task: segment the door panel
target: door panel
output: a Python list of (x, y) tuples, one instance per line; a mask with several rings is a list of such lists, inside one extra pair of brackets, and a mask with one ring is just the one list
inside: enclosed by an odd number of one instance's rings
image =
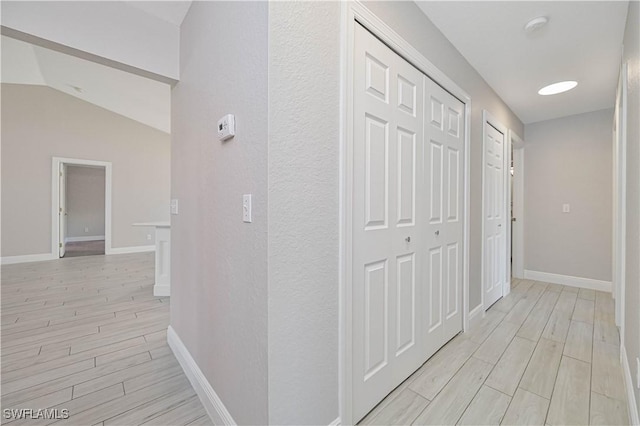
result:
[(506, 225), (505, 188), (505, 135), (486, 122), (485, 126), (484, 181), (484, 256), (484, 308), (486, 309), (502, 297), (504, 286), (506, 282)]
[(60, 162), (59, 167), (59, 258), (65, 257), (66, 249), (67, 215), (66, 202), (66, 164)]
[(463, 179), (463, 170), (460, 164), (463, 153), (464, 143), (462, 127), (464, 114), (464, 105), (434, 82), (425, 76), (425, 112), (427, 119), (425, 125), (425, 139), (430, 147), (425, 152), (425, 174), (429, 216), (429, 220), (425, 224), (425, 235), (429, 259), (428, 286), (429, 290), (423, 303), (430, 307), (428, 328), (426, 326), (424, 339), (425, 357), (429, 357), (449, 340), (462, 330), (461, 296), (462, 292), (462, 259), (459, 247), (462, 243), (463, 231), (460, 208), (463, 204), (463, 192), (461, 186)]
[(388, 350), (388, 272), (386, 260), (365, 266), (365, 335), (365, 381), (383, 368), (388, 364), (387, 354)]

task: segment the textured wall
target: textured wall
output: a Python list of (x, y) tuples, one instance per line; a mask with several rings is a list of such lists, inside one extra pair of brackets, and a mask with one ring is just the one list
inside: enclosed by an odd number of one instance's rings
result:
[(523, 124), (477, 72), (413, 2), (384, 2), (370, 1), (365, 5), (459, 86), (472, 97), (470, 156), (470, 237), (469, 306), (471, 310), (481, 303), (482, 231), (482, 163), (483, 139), (482, 110), (486, 109), (499, 121), (522, 137), (524, 132)]
[(340, 7), (339, 2), (271, 2), (269, 9), (269, 310), (269, 423), (274, 424), (328, 424), (338, 417), (338, 400), (339, 228), (339, 197), (340, 47), (339, 43)]
[(146, 239), (148, 229), (131, 227), (133, 222), (169, 220), (170, 157), (170, 138), (167, 134), (50, 88), (41, 86), (2, 84), (2, 185), (2, 256), (26, 255), (51, 253), (51, 170), (52, 156), (112, 162), (112, 248), (154, 244)]
[[(67, 237), (105, 236), (105, 168), (67, 166), (66, 183), (66, 208), (68, 213), (67, 220)], [(89, 229), (85, 233), (85, 228)]]
[[(612, 184), (612, 143), (613, 109), (576, 115), (527, 125), (525, 131), (525, 180), (524, 201), (526, 216), (524, 235), (525, 247), (525, 270), (542, 272), (607, 281), (612, 279)], [(562, 213), (563, 203), (570, 203), (570, 213)]]
[[(261, 2), (194, 2), (181, 27), (181, 80), (172, 91), (172, 197), (180, 200), (180, 214), (172, 217), (172, 267), (171, 324), (235, 420), (240, 424), (264, 424), (268, 423), (267, 380), (267, 46), (268, 4)], [(217, 140), (216, 121), (228, 112), (236, 115), (237, 135), (226, 143)], [(253, 194), (253, 223), (242, 223), (242, 194)]]
[[(625, 310), (625, 346), (632, 377), (637, 377), (636, 358), (640, 356), (640, 123), (639, 119), (640, 115), (640, 2), (630, 0), (624, 40), (624, 51), (623, 62), (628, 63), (627, 130), (627, 189), (626, 260), (626, 266), (627, 270), (625, 282), (626, 287)], [(640, 390), (634, 386), (637, 407), (640, 412)]]

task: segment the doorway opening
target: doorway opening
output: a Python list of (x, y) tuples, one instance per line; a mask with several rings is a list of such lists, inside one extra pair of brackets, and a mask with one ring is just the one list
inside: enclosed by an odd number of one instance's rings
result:
[(510, 153), (511, 164), (510, 175), (510, 207), (511, 214), (510, 218), (511, 222), (510, 232), (511, 236), (509, 241), (510, 245), (511, 260), (509, 264), (510, 277), (520, 279), (524, 279), (524, 174), (524, 141), (514, 132), (509, 129)]
[(52, 157), (52, 253), (56, 258), (109, 254), (111, 247), (111, 177), (112, 171), (110, 162)]
[(92, 166), (68, 165), (63, 163), (63, 172), (61, 178), (61, 219), (60, 251), (61, 257), (74, 257), (104, 254), (105, 210), (105, 168), (100, 166)]

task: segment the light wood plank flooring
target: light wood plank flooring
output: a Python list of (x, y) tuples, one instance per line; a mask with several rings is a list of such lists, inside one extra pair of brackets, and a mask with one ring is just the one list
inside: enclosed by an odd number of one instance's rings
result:
[(366, 416), (360, 424), (406, 424), (423, 425), (440, 424), (491, 425), (495, 424), (520, 425), (629, 425), (621, 365), (619, 361), (619, 334), (614, 322), (614, 306), (611, 294), (527, 280), (514, 280), (511, 293), (491, 307), (484, 318), (468, 333), (458, 335), (446, 345)]
[[(169, 323), (169, 299), (153, 297), (152, 290), (154, 275), (154, 253), (81, 257), (44, 262), (3, 266), (1, 288), (1, 396), (3, 409), (47, 409), (68, 410), (69, 419), (5, 419), (3, 410), (2, 423), (14, 425), (99, 425), (137, 425), (141, 424), (170, 425), (206, 425), (211, 423), (203, 407), (166, 343), (166, 330)], [(600, 406), (606, 407), (605, 399)]]

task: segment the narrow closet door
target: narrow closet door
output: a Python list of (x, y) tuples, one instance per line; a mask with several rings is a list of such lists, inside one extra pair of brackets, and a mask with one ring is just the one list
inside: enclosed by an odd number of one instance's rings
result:
[(424, 252), (425, 286), (423, 290), (423, 302), (426, 307), (423, 326), (425, 337), (425, 354), (428, 358), (462, 329), (463, 231), (463, 220), (464, 204), (463, 193), (464, 151), (464, 104), (425, 76), (425, 145), (424, 149), (425, 161), (425, 197), (426, 207), (425, 218), (426, 248)]
[(423, 75), (361, 26), (356, 24), (354, 69), (353, 226), (353, 290), (353, 402), (354, 418), (359, 420), (363, 416), (424, 362), (419, 300), (421, 300), (420, 279), (422, 273), (417, 252), (424, 246), (424, 236), (419, 227), (420, 206), (416, 197), (420, 180), (423, 136)]

